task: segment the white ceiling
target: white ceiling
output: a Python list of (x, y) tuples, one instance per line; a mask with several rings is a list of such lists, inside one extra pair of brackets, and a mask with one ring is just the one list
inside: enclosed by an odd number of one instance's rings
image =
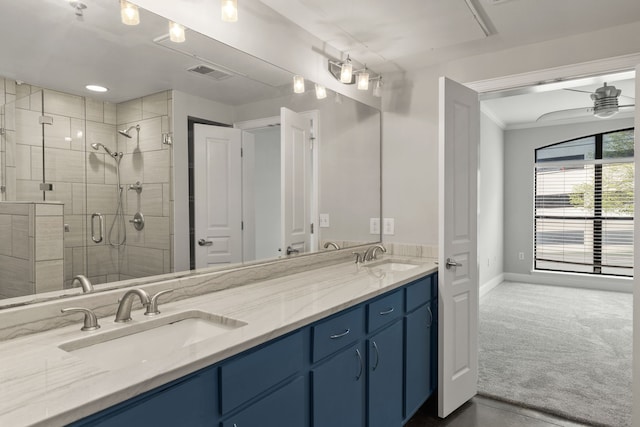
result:
[[(567, 36), (640, 21), (640, 0), (394, 0), (260, 0), (265, 4), (322, 40), (382, 73), (399, 70), (415, 70), (440, 62)], [(487, 38), (474, 18), (469, 3), (489, 30), (490, 34)]]
[[(94, 83), (109, 87), (109, 92), (102, 94), (91, 93), (91, 97), (113, 102), (120, 102), (169, 89), (176, 89), (231, 105), (237, 105), (282, 95), (284, 91), (290, 92), (291, 73), (194, 32), (187, 32), (187, 42), (180, 44), (166, 42), (169, 21), (142, 9), (139, 26), (125, 26), (120, 21), (119, 3), (115, 0), (85, 1), (87, 8), (82, 19), (78, 19), (67, 0), (22, 0), (3, 3), (0, 9), (0, 76), (11, 78), (35, 85), (79, 95), (88, 95), (84, 85)], [(192, 67), (203, 64), (228, 71), (233, 76), (220, 81), (186, 71)]]
[[(143, 10), (141, 24), (135, 27), (123, 26), (119, 20), (118, 2), (114, 0), (86, 0), (88, 7), (79, 21), (66, 0), (21, 0), (3, 3), (0, 12), (0, 75), (75, 94), (86, 95), (85, 83), (100, 83), (112, 89), (101, 99), (118, 102), (171, 88), (211, 98), (230, 105), (237, 105), (290, 92), (291, 73), (247, 55), (193, 32), (188, 33), (187, 43), (180, 45), (152, 40), (167, 33), (167, 20)], [(351, 55), (358, 63), (365, 63), (376, 72), (415, 70), (439, 62), (624, 24), (640, 20), (640, 0), (364, 0), (241, 0), (261, 1), (332, 46)], [(555, 93), (549, 92), (512, 96), (483, 102), (483, 108), (507, 127), (517, 127), (532, 122), (543, 113), (564, 108), (588, 107), (592, 105), (588, 94), (563, 90)], [(222, 68), (235, 76), (220, 82), (187, 72), (188, 68), (202, 64)], [(623, 95), (633, 96), (633, 81), (618, 82), (619, 78), (607, 78), (623, 90)], [(591, 92), (602, 82), (578, 87)]]
[[(417, 70), (437, 63), (567, 36), (594, 31), (640, 21), (640, 0), (405, 0), (401, 1), (365, 0), (260, 0), (265, 4), (309, 31), (317, 37), (379, 73)], [(588, 93), (559, 90), (510, 96), (483, 102), (483, 109), (506, 128), (551, 125), (561, 123), (557, 121), (534, 123), (540, 115), (557, 110), (594, 106)], [(563, 86), (591, 92), (606, 81), (615, 82), (624, 95), (634, 96), (634, 82), (627, 75), (625, 81), (609, 76), (591, 84), (565, 82)], [(589, 114), (583, 114), (570, 121), (600, 120)], [(633, 103), (632, 99), (621, 97), (620, 105)], [(483, 22), (488, 37), (478, 21)]]

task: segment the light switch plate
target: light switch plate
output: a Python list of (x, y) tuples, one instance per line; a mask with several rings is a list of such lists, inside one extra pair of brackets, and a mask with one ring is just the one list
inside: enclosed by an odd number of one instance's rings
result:
[(374, 234), (379, 235), (380, 233), (380, 218), (370, 218), (370, 234)]
[(330, 218), (328, 213), (323, 213), (319, 214), (319, 225), (321, 228), (325, 228), (330, 227)]
[(383, 234), (386, 235), (394, 235), (395, 231), (395, 219), (393, 218), (384, 218), (383, 221)]

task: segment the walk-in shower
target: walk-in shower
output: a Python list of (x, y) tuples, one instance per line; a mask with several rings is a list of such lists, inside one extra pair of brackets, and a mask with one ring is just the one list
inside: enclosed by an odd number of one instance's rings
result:
[[(116, 247), (123, 246), (126, 242), (126, 223), (124, 215), (123, 197), (123, 188), (121, 184), (120, 169), (120, 163), (123, 153), (121, 152), (113, 152), (102, 143), (92, 143), (91, 146), (95, 151), (103, 150), (111, 157), (116, 160), (116, 167), (117, 185), (116, 189), (117, 195), (117, 206), (114, 217), (108, 232), (108, 242), (111, 246)], [(114, 238), (114, 229), (117, 234)]]

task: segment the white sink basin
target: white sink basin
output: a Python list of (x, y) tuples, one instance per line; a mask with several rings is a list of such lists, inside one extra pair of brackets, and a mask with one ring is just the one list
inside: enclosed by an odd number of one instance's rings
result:
[(364, 266), (370, 268), (380, 271), (391, 272), (401, 272), (410, 270), (418, 267), (420, 264), (414, 264), (409, 261), (390, 259), (382, 259), (384, 260), (377, 261), (370, 263), (365, 263)]
[(93, 365), (109, 370), (113, 370), (137, 364), (143, 364), (150, 360), (160, 358), (180, 349), (201, 341), (223, 334), (228, 331), (246, 325), (245, 322), (196, 310), (192, 310), (165, 316), (161, 315), (151, 320), (123, 325), (122, 327), (102, 333), (98, 331), (87, 337), (61, 344), (59, 348), (74, 355)]

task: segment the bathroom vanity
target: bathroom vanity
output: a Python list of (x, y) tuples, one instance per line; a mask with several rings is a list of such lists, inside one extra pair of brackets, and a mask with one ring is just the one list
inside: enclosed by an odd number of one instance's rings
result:
[[(287, 426), (402, 426), (435, 390), (437, 357), (437, 267), (431, 260), (392, 257), (362, 265), (347, 262), (159, 305), (161, 314), (147, 320), (141, 310), (133, 311), (131, 324), (114, 324), (112, 318), (100, 318), (101, 330), (83, 333), (79, 324), (0, 343), (0, 366), (15, 363), (14, 378), (3, 377), (0, 404), (0, 425), (98, 425), (103, 426), (142, 425)], [(144, 354), (145, 345), (153, 347), (152, 325), (175, 326), (186, 318), (194, 318), (194, 330), (202, 319), (220, 322), (225, 329), (212, 338), (194, 338), (194, 343), (172, 344), (176, 334), (185, 337), (185, 331), (166, 329), (164, 343), (176, 349), (161, 350), (157, 356)], [(137, 340), (130, 360), (118, 361), (120, 338)], [(78, 351), (98, 344), (105, 359)], [(127, 336), (127, 328), (138, 331)]]

